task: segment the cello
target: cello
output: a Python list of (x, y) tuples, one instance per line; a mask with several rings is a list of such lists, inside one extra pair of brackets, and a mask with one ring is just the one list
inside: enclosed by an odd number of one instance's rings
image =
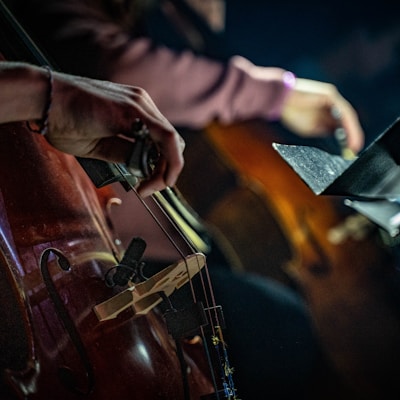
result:
[[(176, 400), (237, 397), (224, 386), (223, 394), (219, 393), (213, 368), (203, 352), (206, 342), (203, 335), (197, 340), (205, 324), (176, 332), (183, 319), (178, 319), (178, 328), (166, 326), (164, 318), (168, 320), (156, 306), (162, 301), (168, 302), (169, 294), (186, 283), (205, 266), (205, 256), (199, 253), (183, 254), (194, 248), (190, 245), (178, 252), (185, 257), (149, 278), (142, 276), (140, 257), (144, 251), (143, 240), (132, 240), (133, 247), (124, 251), (116, 240), (106, 214), (105, 206), (111, 199), (110, 193), (97, 190), (75, 157), (58, 152), (43, 137), (30, 133), (22, 123), (2, 125), (0, 143), (1, 173), (0, 184), (0, 233), (1, 301), (0, 312), (3, 321), (7, 321), (0, 333), (2, 379), (0, 386), (3, 399), (13, 399), (84, 398), (102, 400), (112, 397), (121, 398)], [(122, 285), (114, 278), (111, 285), (107, 278), (123, 270), (126, 263), (137, 267)], [(132, 185), (123, 173), (114, 178)], [(173, 304), (169, 304), (173, 317), (177, 314), (173, 308)], [(139, 213), (148, 212), (143, 203)], [(221, 338), (219, 330), (213, 340)], [(223, 339), (216, 346), (223, 346)]]

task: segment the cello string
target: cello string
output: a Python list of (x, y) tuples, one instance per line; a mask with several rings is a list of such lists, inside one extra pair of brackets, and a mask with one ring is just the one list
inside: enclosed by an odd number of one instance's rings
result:
[[(184, 261), (186, 257), (183, 251), (168, 232), (161, 222), (154, 213), (146, 202), (138, 193), (136, 189), (132, 183), (128, 180), (122, 170), (118, 164), (115, 165), (121, 177), (125, 182), (128, 186), (130, 190), (135, 196), (146, 210), (153, 220), (162, 231), (172, 245), (179, 254)], [(153, 196), (150, 196), (159, 209), (168, 219), (178, 232), (179, 232), (176, 225), (169, 215), (167, 215), (164, 209), (154, 200)], [(190, 244), (182, 234), (182, 238), (191, 250), (194, 251), (194, 250)], [(186, 267), (186, 268), (188, 272), (188, 267)]]
[[(204, 270), (207, 278), (207, 286), (199, 265), (199, 275), (205, 300), (207, 306), (205, 310), (208, 314), (209, 323), (212, 334), (211, 339), (215, 349), (219, 363), (221, 378), (223, 381), (223, 389), (226, 398), (232, 399), (236, 399), (235, 393), (236, 391), (231, 374), (231, 370), (228, 359), (226, 344), (223, 337), (220, 318), (210, 277), (207, 262), (205, 262)], [(133, 184), (129, 182), (117, 164), (117, 169), (120, 173), (122, 178), (126, 183), (143, 206), (174, 247), (185, 261), (186, 267), (188, 269), (184, 254), (177, 243), (169, 233), (143, 198), (138, 193)], [(158, 209), (171, 223), (189, 248), (194, 252), (196, 251), (193, 246), (188, 240), (168, 213), (166, 209), (159, 203), (153, 195), (150, 197)], [(217, 400), (220, 398), (210, 353), (207, 345), (206, 334), (203, 326), (199, 325), (199, 329), (204, 343), (204, 348), (210, 369), (210, 372), (216, 392)], [(196, 302), (196, 292), (193, 285), (192, 279), (189, 277), (193, 300)], [(219, 344), (222, 348), (222, 356), (220, 353)]]
[[(225, 394), (225, 398), (236, 399), (236, 397), (230, 397), (237, 391), (234, 387), (233, 380), (227, 372), (226, 366), (230, 364), (227, 360), (227, 350), (222, 335), (220, 318), (218, 314), (217, 307), (209, 273), (207, 261), (205, 261), (204, 272), (206, 274), (208, 285), (206, 285), (202, 272), (199, 267), (199, 275), (206, 305), (205, 311), (207, 312), (209, 324), (212, 333), (211, 340), (214, 346), (217, 356), (217, 360), (219, 365), (221, 377), (223, 382), (223, 390)], [(199, 329), (204, 343), (204, 350), (208, 361), (217, 399), (221, 399), (216, 381), (215, 372), (213, 369), (213, 364), (207, 343), (206, 334), (203, 326), (199, 325)], [(154, 196), (150, 196), (161, 212), (170, 220), (172, 224), (192, 251), (195, 251), (192, 244), (190, 243), (177, 225), (168, 214), (166, 209), (158, 202)], [(189, 279), (194, 301), (196, 301), (196, 292), (193, 286), (192, 279)], [(180, 250), (178, 245), (170, 235), (166, 232), (172, 243), (176, 247), (179, 252)], [(219, 344), (221, 344), (224, 357), (221, 357), (219, 350)], [(135, 194), (139, 196), (139, 200), (145, 203), (136, 190)], [(161, 225), (161, 229), (165, 232), (160, 221), (156, 222)], [(228, 374), (228, 383), (224, 379)], [(150, 209), (149, 210), (150, 214), (155, 216)], [(214, 309), (214, 315), (211, 314)], [(147, 209), (147, 204), (144, 205)], [(224, 358), (224, 363), (221, 362)]]
[[(181, 256), (184, 261), (185, 259), (185, 255), (182, 250), (177, 243), (167, 231), (155, 214), (150, 208), (143, 198), (139, 195), (136, 189), (132, 183), (128, 180), (122, 170), (118, 164), (116, 164), (116, 167), (119, 172), (121, 177), (125, 182), (134, 194), (139, 201), (143, 206), (158, 226), (162, 231), (169, 241)], [(156, 206), (163, 214), (174, 227), (179, 234), (181, 238), (192, 252), (196, 252), (197, 251), (185, 236), (180, 230), (178, 226), (171, 216), (164, 207), (162, 207), (161, 203), (157, 201), (154, 195), (150, 196), (150, 197)], [(206, 292), (205, 285), (203, 277), (201, 273), (199, 274), (202, 284), (203, 290), (207, 304), (207, 308), (210, 308), (210, 304)], [(193, 300), (196, 301), (196, 296), (192, 281), (193, 280), (189, 279)], [(208, 272), (208, 266), (206, 261), (204, 269), (207, 271), (208, 280), (209, 284), (211, 281)], [(211, 304), (215, 305), (215, 299), (213, 295)], [(185, 262), (188, 273), (188, 267), (186, 261)], [(198, 265), (199, 272), (201, 268)]]

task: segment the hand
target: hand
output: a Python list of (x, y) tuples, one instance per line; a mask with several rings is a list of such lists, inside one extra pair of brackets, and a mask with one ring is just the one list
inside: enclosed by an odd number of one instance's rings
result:
[(146, 196), (165, 187), (174, 185), (184, 165), (183, 155), (184, 143), (182, 138), (156, 107), (149, 95), (141, 88), (117, 84), (68, 75), (54, 72), (52, 104), (49, 115), (49, 129), (45, 137), (53, 146), (62, 151), (76, 156), (96, 158), (111, 162), (123, 163), (128, 160), (134, 145), (134, 141), (131, 137), (134, 124), (139, 118), (149, 129), (151, 138), (158, 148), (160, 157), (154, 172), (150, 178), (141, 182), (137, 189), (142, 196)]
[(325, 136), (331, 134), (339, 127), (343, 127), (347, 135), (347, 145), (352, 151), (356, 153), (360, 151), (364, 144), (364, 133), (362, 129), (356, 112), (349, 102), (343, 98), (334, 85), (317, 81), (297, 78), (294, 88), (286, 101), (282, 112), (281, 119), (282, 123), (293, 132), (303, 137), (320, 136)]

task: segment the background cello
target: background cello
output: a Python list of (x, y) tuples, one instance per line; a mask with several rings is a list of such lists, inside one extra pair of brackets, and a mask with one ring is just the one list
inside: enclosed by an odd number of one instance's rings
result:
[(356, 392), (339, 395), (367, 399), (379, 399), (385, 393), (400, 391), (395, 377), (399, 370), (396, 360), (400, 352), (397, 338), (400, 332), (400, 320), (398, 310), (398, 275), (394, 250), (384, 244), (377, 228), (344, 207), (341, 198), (315, 196), (271, 146), (272, 142), (282, 142), (283, 138), (263, 121), (246, 121), (241, 124), (226, 126), (215, 123), (201, 133), (188, 132), (185, 138), (187, 142), (187, 163), (179, 182), (180, 188), (188, 200), (215, 231), (237, 268), (255, 272), (261, 276), (271, 277), (300, 291), (306, 299), (324, 350), (339, 375)]

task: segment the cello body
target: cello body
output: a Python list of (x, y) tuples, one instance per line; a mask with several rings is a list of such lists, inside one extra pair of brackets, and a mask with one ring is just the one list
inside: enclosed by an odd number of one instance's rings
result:
[[(155, 309), (144, 316), (136, 317), (131, 309), (126, 310), (113, 320), (100, 322), (93, 311), (93, 307), (115, 295), (119, 289), (106, 287), (104, 280), (105, 273), (116, 264), (115, 254), (120, 255), (122, 250), (116, 244), (103, 207), (107, 200), (101, 197), (74, 157), (58, 152), (47, 143), (45, 139), (26, 130), (22, 124), (8, 124), (2, 126), (0, 137), (0, 273), (0, 315), (2, 322), (0, 333), (0, 366), (2, 377), (0, 386), (2, 399), (95, 399), (184, 400), (183, 380), (174, 342), (167, 331), (162, 317)], [(191, 399), (197, 399), (213, 391), (207, 374), (202, 351), (197, 344), (184, 344), (184, 356), (187, 366)]]

